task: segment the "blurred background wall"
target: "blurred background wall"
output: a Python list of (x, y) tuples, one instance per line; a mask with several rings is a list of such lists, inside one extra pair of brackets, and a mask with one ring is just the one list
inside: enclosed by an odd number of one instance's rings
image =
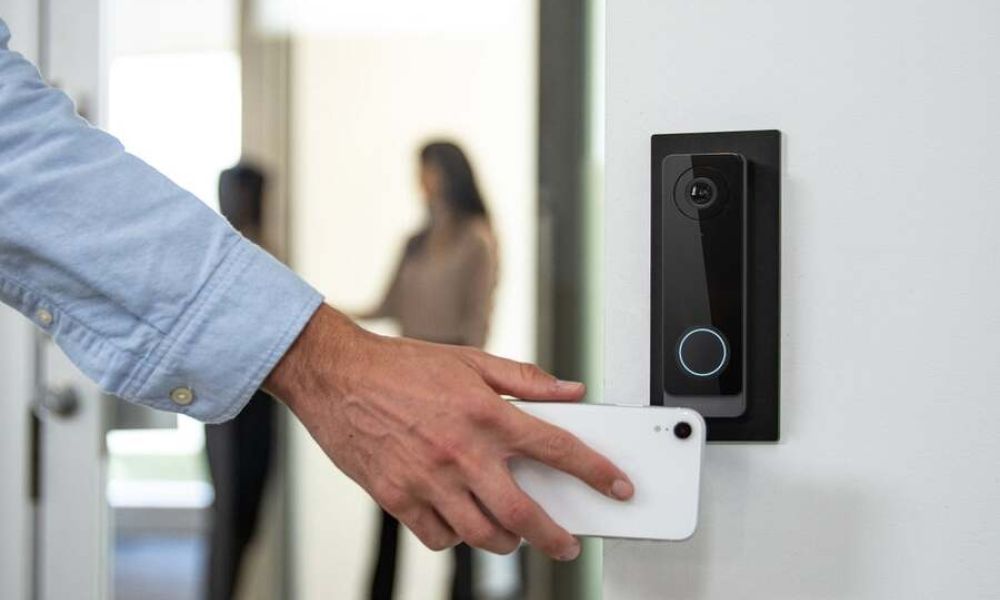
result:
[[(508, 356), (532, 361), (535, 347), (536, 208), (536, 61), (535, 57), (536, 3), (528, 0), (478, 5), (490, 18), (463, 19), (436, 12), (435, 3), (427, 3), (424, 22), (339, 21), (301, 34), (294, 40), (291, 93), (293, 99), (291, 160), (294, 201), (289, 232), (294, 265), (338, 307), (365, 310), (380, 300), (408, 235), (423, 221), (424, 209), (417, 187), (417, 153), (422, 143), (438, 136), (453, 139), (466, 148), (477, 172), (497, 230), (501, 251), (501, 276), (488, 350)], [(303, 430), (296, 426), (291, 444), (293, 537), (296, 559), (294, 578), (300, 597), (357, 597), (368, 582), (377, 514), (375, 505), (351, 482), (334, 469)], [(451, 562), (450, 553), (432, 554), (407, 533), (404, 543), (400, 584), (403, 598), (443, 597)]]

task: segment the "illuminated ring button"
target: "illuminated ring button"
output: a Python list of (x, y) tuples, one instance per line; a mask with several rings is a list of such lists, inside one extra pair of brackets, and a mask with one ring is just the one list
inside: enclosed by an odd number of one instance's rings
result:
[(677, 359), (682, 369), (689, 375), (703, 378), (712, 377), (720, 373), (727, 365), (730, 355), (729, 345), (724, 335), (716, 329), (709, 327), (695, 327), (687, 331), (681, 338), (677, 345)]

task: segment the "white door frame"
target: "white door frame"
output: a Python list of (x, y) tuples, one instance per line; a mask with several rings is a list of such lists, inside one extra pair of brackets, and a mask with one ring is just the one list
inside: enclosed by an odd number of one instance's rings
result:
[[(109, 560), (107, 533), (105, 426), (106, 400), (93, 383), (83, 376), (48, 338), (37, 332), (29, 321), (6, 307), (0, 307), (0, 410), (4, 430), (0, 470), (0, 597), (16, 599), (106, 598)], [(12, 47), (40, 66), (44, 76), (73, 96), (92, 122), (100, 125), (104, 112), (104, 51), (101, 44), (103, 19), (101, 0), (0, 0), (0, 15), (12, 30)], [(61, 415), (38, 404), (46, 392), (61, 392), (72, 389), (79, 401), (71, 415)]]
[[(105, 416), (107, 403), (97, 387), (78, 371), (52, 343), (45, 340), (40, 354), (44, 357), (43, 372), (46, 389), (55, 392), (75, 391), (79, 398), (79, 405), (74, 415), (66, 417), (42, 414), (41, 467), (36, 559), (37, 582), (36, 597), (45, 600), (64, 598), (105, 598), (108, 590), (109, 553), (106, 490)], [(41, 0), (43, 9), (40, 31), (41, 46), (45, 51), (43, 65), (47, 79), (62, 88), (76, 100), (79, 109), (93, 124), (100, 125), (104, 121), (105, 75), (105, 55), (103, 43), (103, 4), (101, 0)]]
[[(0, 306), (0, 425), (3, 429), (0, 439), (0, 597), (21, 600), (29, 597), (31, 574), (30, 554), (31, 550), (30, 445), (30, 404), (32, 393), (31, 326), (22, 316), (6, 306)], [(37, 0), (0, 0), (0, 15), (14, 34), (11, 46), (31, 60), (37, 60), (38, 41), (37, 36), (38, 9)]]
[(28, 598), (31, 578), (31, 493), (29, 472), (30, 450), (30, 402), (32, 393), (31, 356), (29, 352), (31, 341), (31, 326), (22, 316), (6, 306), (0, 306), (0, 425), (3, 429), (0, 439), (0, 597), (21, 600)]

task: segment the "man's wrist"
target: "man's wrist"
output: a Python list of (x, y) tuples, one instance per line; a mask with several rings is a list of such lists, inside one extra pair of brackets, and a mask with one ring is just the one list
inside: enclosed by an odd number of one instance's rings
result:
[(265, 380), (262, 387), (294, 410), (298, 401), (325, 387), (323, 377), (336, 370), (335, 363), (339, 361), (363, 331), (344, 315), (323, 303), (312, 316), (298, 337)]

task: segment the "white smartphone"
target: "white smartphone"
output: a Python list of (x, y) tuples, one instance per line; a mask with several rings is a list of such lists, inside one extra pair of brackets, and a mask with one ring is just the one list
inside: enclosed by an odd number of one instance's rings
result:
[(603, 537), (677, 541), (689, 538), (696, 530), (700, 492), (700, 470), (706, 430), (703, 418), (692, 409), (654, 406), (562, 403), (541, 403), (513, 401), (514, 405), (526, 412), (572, 433), (589, 446), (607, 457), (627, 474), (635, 486), (634, 497), (627, 501), (619, 501), (603, 495), (576, 478), (534, 460), (520, 457), (511, 460), (510, 467), (517, 482), (555, 521), (574, 535)]

